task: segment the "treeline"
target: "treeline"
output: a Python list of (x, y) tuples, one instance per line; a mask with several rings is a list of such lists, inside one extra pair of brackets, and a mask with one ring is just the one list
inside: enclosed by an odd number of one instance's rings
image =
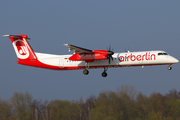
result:
[(92, 95), (84, 101), (82, 99), (70, 101), (64, 100), (59, 100), (47, 101), (43, 102), (40, 100), (33, 100), (31, 94), (27, 93), (29, 92), (23, 93), (19, 93), (15, 92), (12, 97), (8, 100), (0, 99), (0, 120), (180, 120), (180, 92), (174, 89), (170, 90), (167, 94), (163, 95), (159, 93), (152, 93), (149, 97), (141, 93), (137, 93), (135, 89), (131, 86), (122, 86), (116, 90), (118, 91), (103, 91), (96, 97)]

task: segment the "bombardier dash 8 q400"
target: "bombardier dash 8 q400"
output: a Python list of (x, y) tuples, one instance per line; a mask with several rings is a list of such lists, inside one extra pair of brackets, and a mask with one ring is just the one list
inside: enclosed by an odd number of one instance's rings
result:
[(88, 69), (104, 68), (104, 71), (102, 72), (102, 76), (106, 78), (107, 74), (106, 71), (110, 68), (123, 67), (140, 66), (145, 67), (143, 66), (162, 65), (168, 65), (168, 69), (170, 70), (172, 69), (171, 65), (179, 62), (177, 59), (171, 56), (164, 51), (152, 51), (132, 52), (128, 51), (128, 52), (119, 53), (115, 53), (109, 49), (110, 50), (91, 50), (79, 47), (69, 44), (63, 44), (70, 49), (68, 50), (74, 52), (74, 54), (68, 55), (58, 55), (35, 52), (34, 52), (27, 41), (29, 39), (27, 35), (3, 35), (10, 38), (18, 59), (17, 63), (19, 64), (36, 67), (49, 69), (58, 70), (69, 70), (84, 69), (83, 73), (87, 76), (89, 72)]

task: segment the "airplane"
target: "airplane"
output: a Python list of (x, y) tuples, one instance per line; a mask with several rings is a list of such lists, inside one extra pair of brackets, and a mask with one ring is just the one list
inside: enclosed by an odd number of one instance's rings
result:
[(152, 51), (130, 52), (130, 51), (119, 53), (114, 53), (109, 46), (109, 50), (91, 50), (75, 46), (75, 45), (68, 44), (64, 44), (67, 48), (68, 46), (69, 51), (73, 51), (74, 53), (70, 55), (59, 55), (34, 52), (27, 40), (29, 40), (28, 36), (26, 35), (5, 35), (3, 36), (8, 37), (11, 41), (18, 59), (17, 63), (23, 65), (49, 69), (56, 70), (71, 70), (84, 69), (83, 72), (84, 76), (89, 74), (89, 70), (87, 69), (92, 69), (103, 68), (104, 70), (102, 73), (102, 77), (106, 77), (107, 75), (107, 71), (109, 68), (126, 67), (138, 66), (142, 66), (142, 69), (144, 66), (163, 65), (168, 65), (168, 69), (171, 71), (172, 67), (171, 65), (179, 62), (180, 61), (166, 53), (165, 51), (158, 50), (156, 51)]

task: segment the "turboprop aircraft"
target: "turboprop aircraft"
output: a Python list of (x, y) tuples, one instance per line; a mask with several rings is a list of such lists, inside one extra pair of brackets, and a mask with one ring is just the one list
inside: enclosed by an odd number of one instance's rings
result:
[(26, 35), (3, 35), (10, 38), (18, 59), (17, 63), (19, 64), (36, 67), (49, 69), (56, 70), (69, 70), (84, 69), (83, 73), (87, 76), (89, 72), (88, 69), (92, 69), (103, 68), (102, 76), (106, 78), (107, 74), (106, 71), (110, 68), (123, 67), (142, 66), (142, 69), (144, 66), (161, 65), (168, 65), (168, 69), (171, 70), (172, 66), (171, 65), (179, 62), (177, 59), (171, 56), (167, 53), (164, 51), (150, 51), (134, 52), (126, 51), (128, 52), (118, 53), (114, 53), (109, 47), (109, 50), (91, 50), (75, 46), (76, 45), (67, 44), (63, 44), (70, 49), (69, 50), (69, 51), (73, 51), (74, 53), (70, 55), (58, 55), (50, 54), (35, 52), (33, 50), (27, 41), (27, 40), (31, 39)]

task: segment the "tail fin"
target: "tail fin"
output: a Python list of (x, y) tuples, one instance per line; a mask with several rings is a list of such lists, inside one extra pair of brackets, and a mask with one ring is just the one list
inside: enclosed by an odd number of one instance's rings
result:
[(11, 39), (12, 43), (13, 46), (17, 56), (20, 62), (21, 61), (35, 61), (37, 58), (34, 52), (27, 41), (29, 39), (27, 35), (3, 35), (10, 38), (8, 39)]

